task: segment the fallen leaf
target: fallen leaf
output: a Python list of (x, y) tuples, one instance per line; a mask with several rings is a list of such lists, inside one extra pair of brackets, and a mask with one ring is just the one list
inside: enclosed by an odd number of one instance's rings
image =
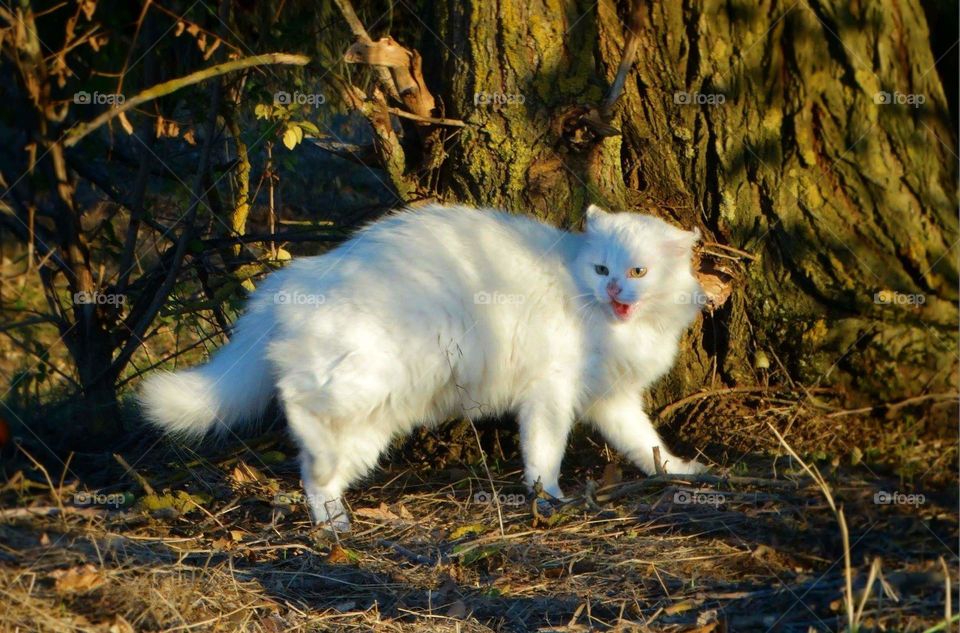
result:
[(170, 515), (176, 516), (189, 513), (212, 500), (209, 496), (201, 494), (191, 494), (182, 490), (173, 493), (155, 494), (146, 495), (137, 500), (136, 509), (153, 514)]
[(360, 560), (360, 555), (356, 552), (343, 547), (339, 545), (335, 545), (326, 558), (326, 562), (330, 564), (344, 564), (356, 562)]
[(122, 615), (116, 615), (114, 622), (109, 629), (109, 633), (136, 633), (135, 629)]
[(259, 456), (262, 462), (267, 465), (272, 465), (282, 463), (287, 460), (287, 455), (279, 450), (271, 450), (261, 453)]
[(620, 483), (622, 480), (622, 471), (616, 463), (608, 463), (604, 469), (601, 486), (605, 488)]
[(387, 521), (392, 521), (399, 520), (400, 517), (391, 511), (384, 502), (377, 508), (361, 508), (354, 511), (354, 515), (372, 519)]
[(254, 467), (241, 461), (235, 467), (231, 474), (232, 479), (239, 484), (253, 483), (256, 482), (261, 481), (265, 478), (260, 471)]
[(477, 523), (478, 524), (471, 524), (462, 526), (457, 528), (451, 532), (448, 538), (450, 540), (456, 540), (472, 534), (481, 534), (488, 530), (485, 525)]
[(462, 619), (467, 616), (468, 610), (466, 605), (463, 600), (457, 599), (450, 607), (447, 611), (446, 616), (450, 618)]
[(484, 547), (471, 547), (465, 544), (453, 548), (453, 555), (461, 555), (461, 562), (463, 566), (470, 566), (482, 560), (496, 555), (500, 553), (500, 548), (496, 545), (491, 545)]
[(58, 592), (82, 592), (90, 590), (99, 586), (106, 581), (100, 574), (95, 566), (89, 563), (82, 566), (76, 567), (66, 570), (56, 570), (49, 575), (55, 579), (55, 587)]
[(231, 540), (223, 537), (219, 537), (212, 541), (211, 544), (212, 548), (219, 551), (232, 551), (235, 547), (235, 543)]
[(698, 606), (703, 601), (687, 599), (669, 606), (663, 610), (666, 615), (673, 615), (685, 612)]

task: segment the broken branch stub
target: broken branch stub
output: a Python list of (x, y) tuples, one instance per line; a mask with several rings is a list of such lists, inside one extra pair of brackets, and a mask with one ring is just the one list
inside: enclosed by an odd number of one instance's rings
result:
[(345, 54), (344, 58), (347, 63), (364, 64), (389, 68), (401, 99), (408, 110), (422, 117), (432, 117), (437, 103), (427, 88), (422, 74), (422, 57), (415, 51), (410, 51), (388, 36), (373, 42), (358, 41), (349, 47)]

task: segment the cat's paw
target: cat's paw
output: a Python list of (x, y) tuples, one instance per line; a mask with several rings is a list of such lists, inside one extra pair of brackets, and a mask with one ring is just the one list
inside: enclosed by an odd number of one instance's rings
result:
[(665, 469), (668, 474), (681, 475), (698, 475), (708, 471), (708, 466), (696, 460), (681, 460), (678, 459), (669, 461), (665, 465)]
[(562, 490), (558, 485), (553, 485), (555, 486), (545, 487), (543, 491), (552, 500), (562, 500), (566, 498), (566, 497)]

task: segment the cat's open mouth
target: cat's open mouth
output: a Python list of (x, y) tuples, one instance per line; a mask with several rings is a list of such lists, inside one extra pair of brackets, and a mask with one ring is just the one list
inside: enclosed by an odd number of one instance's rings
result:
[(613, 299), (611, 299), (610, 305), (616, 317), (622, 320), (626, 320), (630, 315), (634, 307), (632, 304), (622, 303)]

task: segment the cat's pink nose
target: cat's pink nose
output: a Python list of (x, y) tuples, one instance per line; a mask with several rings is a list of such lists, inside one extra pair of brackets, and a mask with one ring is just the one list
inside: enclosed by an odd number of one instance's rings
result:
[(611, 281), (607, 284), (606, 289), (608, 294), (611, 298), (616, 299), (622, 291), (620, 287), (615, 281)]

